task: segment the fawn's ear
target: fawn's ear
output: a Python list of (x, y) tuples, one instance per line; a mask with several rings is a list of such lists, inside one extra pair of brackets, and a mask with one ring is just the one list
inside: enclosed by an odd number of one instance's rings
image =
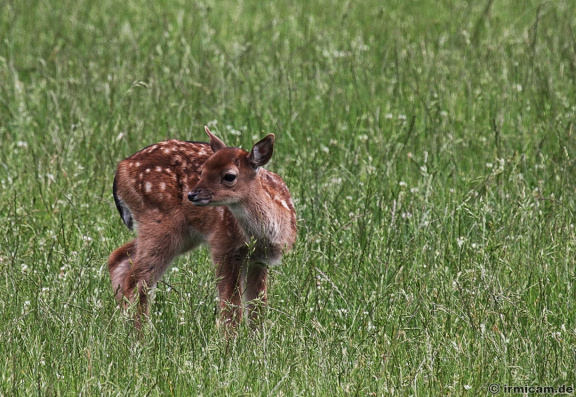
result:
[(217, 137), (211, 133), (207, 126), (205, 126), (205, 131), (209, 137), (210, 138), (210, 142), (209, 143), (214, 153), (218, 152), (217, 151), (227, 147), (225, 143)]
[(255, 144), (247, 158), (251, 166), (255, 169), (268, 163), (273, 155), (273, 147), (275, 138), (275, 134), (270, 134)]

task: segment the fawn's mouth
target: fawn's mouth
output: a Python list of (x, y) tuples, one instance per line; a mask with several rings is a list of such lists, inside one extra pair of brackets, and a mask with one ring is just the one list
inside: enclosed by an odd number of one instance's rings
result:
[(196, 192), (189, 192), (188, 195), (188, 199), (194, 204), (198, 206), (205, 206), (211, 203), (211, 196), (202, 196), (200, 193)]

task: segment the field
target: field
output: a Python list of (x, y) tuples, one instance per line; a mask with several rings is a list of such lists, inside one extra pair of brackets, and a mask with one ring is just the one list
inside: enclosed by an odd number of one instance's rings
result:
[[(86, 395), (375, 396), (506, 395), (506, 386), (576, 386), (576, 20), (576, 3), (570, 0), (468, 1), (215, 1), (24, 1), (0, 1), (0, 395)], [(149, 324), (140, 337), (132, 331), (131, 320), (116, 306), (106, 264), (109, 253), (133, 237), (120, 220), (111, 195), (116, 163), (143, 147), (164, 139), (205, 140), (204, 124), (230, 145), (247, 148), (270, 131), (276, 134), (275, 155), (267, 168), (283, 176), (292, 192), (298, 214), (299, 234), (295, 250), (270, 272), (268, 308), (261, 327), (254, 331), (243, 323), (237, 338), (227, 341), (217, 325), (216, 279), (207, 248), (179, 257), (158, 287)]]

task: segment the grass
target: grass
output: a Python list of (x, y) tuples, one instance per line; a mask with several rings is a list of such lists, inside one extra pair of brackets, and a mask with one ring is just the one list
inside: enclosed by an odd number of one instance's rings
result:
[[(277, 2), (223, 1), (91, 2), (27, 0), (0, 4), (0, 320), (0, 395), (490, 395), (487, 385), (538, 386), (576, 385), (576, 304), (574, 194), (576, 183), (576, 7), (571, 1), (469, 2), (445, 1)], [(237, 339), (226, 342), (216, 327), (217, 307), (213, 269), (205, 248), (178, 259), (157, 290), (150, 324), (141, 340), (132, 335), (129, 319), (116, 308), (105, 263), (110, 252), (131, 238), (114, 209), (111, 186), (116, 163), (145, 146), (167, 138), (202, 140), (206, 123), (230, 145), (248, 146), (270, 131), (277, 135), (276, 154), (268, 168), (282, 175), (291, 189), (298, 211), (299, 237), (295, 250), (271, 271), (268, 309), (262, 328), (254, 333), (243, 326)]]

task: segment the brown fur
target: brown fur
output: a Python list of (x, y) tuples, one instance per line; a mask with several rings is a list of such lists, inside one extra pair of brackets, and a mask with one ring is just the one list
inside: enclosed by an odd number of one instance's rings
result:
[[(234, 328), (242, 318), (242, 295), (246, 300), (252, 318), (256, 315), (252, 302), (258, 298), (264, 305), (267, 300), (266, 292), (267, 266), (279, 263), (284, 252), (291, 249), (297, 234), (295, 210), (288, 190), (281, 177), (262, 168), (272, 156), (274, 138), (271, 134), (256, 144), (250, 153), (238, 148), (229, 148), (206, 129), (211, 144), (173, 140), (151, 145), (119, 163), (115, 179), (115, 200), (126, 224), (130, 227), (134, 219), (138, 229), (137, 238), (114, 251), (109, 258), (109, 271), (116, 296), (123, 306), (136, 302), (138, 309), (135, 326), (141, 327), (141, 321), (148, 316), (150, 292), (168, 268), (174, 258), (204, 243), (209, 246), (216, 269), (222, 321), (228, 328)], [(234, 181), (227, 181), (229, 174), (234, 174)]]

